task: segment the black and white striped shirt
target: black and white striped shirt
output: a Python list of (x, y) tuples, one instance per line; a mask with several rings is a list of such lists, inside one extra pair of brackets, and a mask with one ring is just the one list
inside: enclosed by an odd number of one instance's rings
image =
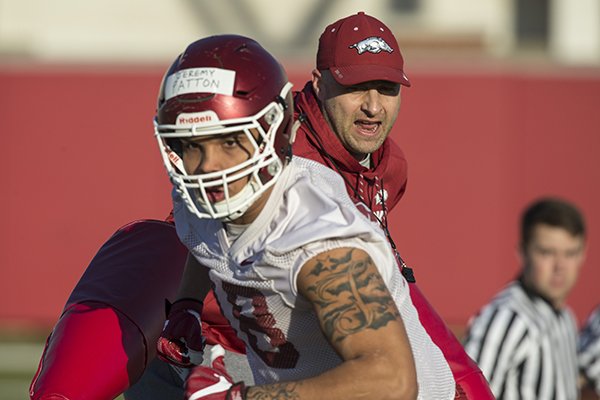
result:
[(593, 386), (597, 394), (600, 396), (600, 304), (592, 313), (580, 333), (579, 344), (579, 363), (580, 369)]
[(488, 380), (491, 388), (497, 399), (574, 400), (578, 398), (579, 392), (577, 385), (578, 374), (577, 357), (577, 326), (574, 314), (567, 308), (557, 311), (544, 299), (526, 290), (519, 281), (515, 281), (503, 290), (472, 319), (464, 346), (468, 354), (476, 361)]

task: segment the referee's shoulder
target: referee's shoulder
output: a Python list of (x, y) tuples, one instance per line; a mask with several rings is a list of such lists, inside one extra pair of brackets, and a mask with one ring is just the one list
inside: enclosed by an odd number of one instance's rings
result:
[(498, 320), (506, 320), (511, 322), (511, 325), (518, 323), (524, 325), (526, 329), (536, 331), (539, 327), (536, 309), (519, 284), (510, 284), (498, 293), (492, 300), (492, 301), (482, 308), (477, 319), (487, 324), (491, 323)]

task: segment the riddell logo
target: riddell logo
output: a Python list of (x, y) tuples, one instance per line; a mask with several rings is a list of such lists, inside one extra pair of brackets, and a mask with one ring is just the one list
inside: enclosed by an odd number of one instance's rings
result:
[(212, 117), (210, 116), (199, 116), (185, 117), (179, 116), (178, 119), (177, 124), (179, 125), (194, 124), (199, 124), (206, 123), (212, 121)]
[(171, 151), (168, 154), (168, 156), (171, 162), (172, 162), (175, 164), (176, 164), (181, 161), (180, 157), (175, 153)]
[(194, 113), (183, 113), (178, 116), (177, 119), (176, 125), (180, 126), (199, 125), (203, 125), (210, 124), (214, 122), (219, 120), (215, 113), (212, 111), (204, 111), (206, 112)]

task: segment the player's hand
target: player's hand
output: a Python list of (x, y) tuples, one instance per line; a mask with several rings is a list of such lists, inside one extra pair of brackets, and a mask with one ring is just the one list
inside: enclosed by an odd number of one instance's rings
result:
[(245, 400), (245, 396), (246, 388), (243, 382), (233, 383), (232, 379), (225, 368), (224, 361), (224, 350), (220, 345), (216, 345), (211, 348), (210, 354), (211, 358), (211, 367), (205, 366), (198, 366), (193, 369), (186, 382), (185, 400)]
[(201, 316), (203, 305), (202, 301), (187, 298), (178, 300), (172, 304), (167, 303), (167, 319), (162, 333), (157, 342), (157, 350), (159, 358), (167, 362), (180, 367), (189, 368), (202, 363), (203, 358), (204, 340), (202, 336), (202, 331)]

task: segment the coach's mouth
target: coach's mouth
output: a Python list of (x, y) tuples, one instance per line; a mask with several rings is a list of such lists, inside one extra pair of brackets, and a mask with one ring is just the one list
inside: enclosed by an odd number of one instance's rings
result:
[(361, 135), (368, 136), (375, 136), (379, 133), (381, 125), (381, 121), (375, 121), (357, 120), (354, 124), (357, 130)]

